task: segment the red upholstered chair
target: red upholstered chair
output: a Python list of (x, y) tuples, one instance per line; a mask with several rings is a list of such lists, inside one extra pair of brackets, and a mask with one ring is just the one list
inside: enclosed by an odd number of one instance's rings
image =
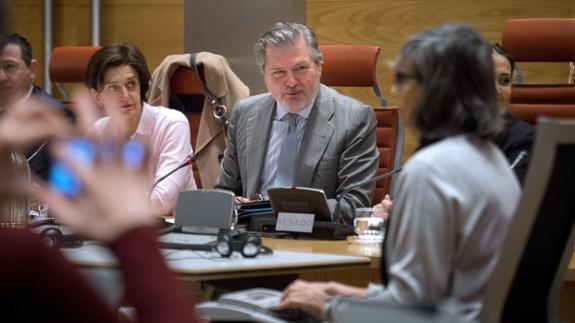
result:
[[(376, 107), (375, 110), (377, 121), (376, 131), (377, 145), (379, 151), (380, 161), (377, 173), (379, 175), (390, 171), (395, 168), (399, 167), (403, 141), (402, 137), (402, 130), (399, 119), (398, 107)], [(376, 189), (372, 200), (374, 205), (380, 202), (388, 193), (392, 192), (392, 176), (377, 182)]]
[[(173, 75), (170, 81), (170, 89), (172, 100), (179, 101), (169, 106), (180, 107), (187, 117), (190, 125), (191, 138), (191, 142), (194, 147), (197, 139), (204, 100), (204, 95), (199, 81), (191, 68), (180, 66)], [(194, 177), (198, 188), (202, 187), (200, 175), (196, 164), (193, 164), (193, 171)], [(200, 64), (198, 68), (200, 75), (203, 75), (203, 68)]]
[(54, 48), (51, 54), (49, 68), (49, 72), (50, 80), (55, 83), (58, 89), (63, 94), (63, 103), (72, 110), (72, 103), (69, 99), (69, 95), (62, 86), (62, 83), (84, 83), (88, 63), (91, 57), (100, 47), (82, 46), (65, 46)]
[[(532, 19), (518, 19), (508, 20), (505, 24), (502, 39), (502, 45), (516, 62), (575, 62), (575, 19), (563, 18), (534, 18)], [(558, 118), (575, 118), (575, 85), (566, 82), (562, 84), (514, 84), (512, 90), (511, 105), (510, 109), (513, 114), (529, 123), (534, 124), (538, 116), (550, 116)], [(568, 70), (566, 70), (565, 80), (568, 81)]]
[(319, 46), (324, 58), (322, 69), (321, 83), (330, 86), (357, 87), (372, 87), (382, 107), (387, 106), (387, 102), (382, 93), (377, 82), (376, 75), (377, 60), (380, 50), (378, 46), (356, 45), (326, 45)]
[[(377, 59), (381, 48), (375, 46), (353, 45), (328, 45), (319, 47), (324, 56), (324, 63), (322, 67), (321, 83), (329, 86), (360, 87), (372, 87), (382, 106), (374, 108), (377, 118), (376, 135), (380, 158), (380, 162), (377, 172), (378, 176), (400, 166), (400, 159), (403, 146), (403, 130), (399, 121), (399, 116), (397, 108), (385, 107), (387, 103), (382, 94), (376, 79)], [(373, 200), (373, 204), (379, 203), (385, 195), (393, 191), (394, 178), (387, 178), (377, 183)]]

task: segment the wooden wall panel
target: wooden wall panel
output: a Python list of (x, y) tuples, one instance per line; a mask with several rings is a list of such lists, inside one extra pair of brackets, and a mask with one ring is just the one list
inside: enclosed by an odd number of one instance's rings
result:
[[(402, 0), (308, 0), (308, 25), (313, 28), (320, 44), (361, 44), (376, 45), (382, 48), (378, 69), (378, 81), (386, 97), (393, 106), (398, 103), (391, 92), (392, 78), (392, 70), (388, 62), (395, 58), (404, 40), (411, 34), (441, 23), (450, 22), (464, 22), (474, 26), (490, 41), (499, 43), (504, 23), (507, 19), (537, 17), (564, 17), (571, 18), (575, 16), (575, 0), (556, 0), (552, 1), (540, 0), (486, 0), (482, 1), (470, 0)], [(527, 81), (556, 82), (564, 82), (568, 77), (568, 64), (522, 64), (518, 66), (523, 70)], [(340, 91), (373, 105), (377, 102), (370, 90), (343, 89)], [(417, 144), (415, 135), (409, 131), (406, 136), (406, 147), (403, 160), (411, 154)]]
[[(8, 26), (9, 30), (18, 32), (26, 38), (30, 43), (32, 47), (34, 57), (39, 61), (42, 66), (44, 60), (43, 49), (43, 1), (39, 0), (27, 0), (23, 1), (8, 1), (9, 21)], [(43, 81), (43, 73), (42, 68), (39, 68), (39, 75), (36, 77), (41, 85)]]
[[(151, 71), (169, 54), (181, 53), (183, 49), (183, 0), (102, 0), (101, 5), (101, 44), (122, 41), (132, 42), (140, 48), (146, 57)], [(55, 0), (53, 6), (53, 46), (76, 45), (91, 45), (91, 27), (90, 0)], [(24, 35), (31, 43), (35, 57), (44, 65), (43, 44), (43, 16), (44, 12), (42, 0), (25, 0), (9, 2), (9, 11), (12, 19), (9, 23), (9, 28)], [(39, 84), (43, 84), (43, 72), (41, 69), (37, 78)], [(58, 97), (59, 95), (54, 87), (54, 95)]]
[(159, 1), (113, 1), (103, 1), (102, 16), (102, 43), (125, 41), (136, 44), (144, 53), (151, 71), (168, 55), (182, 53), (183, 49), (183, 27), (184, 23), (183, 10), (183, 0)]

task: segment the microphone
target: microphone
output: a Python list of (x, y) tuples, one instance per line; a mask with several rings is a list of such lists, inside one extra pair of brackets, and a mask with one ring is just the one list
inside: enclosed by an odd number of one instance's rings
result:
[[(391, 171), (357, 183), (347, 188), (340, 194), (340, 198), (337, 201), (336, 206), (333, 213), (338, 215), (337, 223), (346, 224), (340, 212), (340, 204), (341, 198), (347, 193), (352, 190), (357, 188), (371, 183), (376, 182), (387, 177), (392, 176), (400, 172), (403, 169), (400, 167)], [(352, 210), (352, 215), (355, 211), (355, 207), (351, 204)]]
[(186, 166), (186, 165), (195, 163), (197, 158), (193, 153), (191, 153), (175, 168), (166, 174), (160, 177), (153, 185), (150, 191), (151, 191), (161, 182), (167, 178), (172, 174), (178, 170)]
[(510, 169), (512, 169), (512, 170), (518, 165), (526, 159), (528, 155), (526, 151), (524, 150), (522, 150), (510, 165)]

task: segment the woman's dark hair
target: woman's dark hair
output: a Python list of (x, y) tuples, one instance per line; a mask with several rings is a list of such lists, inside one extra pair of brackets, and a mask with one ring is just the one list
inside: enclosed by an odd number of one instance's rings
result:
[(445, 24), (417, 34), (408, 39), (401, 49), (399, 66), (410, 68), (421, 84), (421, 97), (409, 120), (419, 131), (422, 146), (438, 141), (449, 136), (461, 134), (471, 134), (481, 138), (494, 139), (503, 127), (497, 103), (492, 56), (492, 46), (482, 38), (476, 30), (469, 26), (461, 24)]
[(149, 88), (150, 75), (145, 58), (139, 49), (135, 45), (127, 43), (115, 43), (103, 47), (93, 54), (88, 64), (85, 81), (86, 86), (92, 89), (99, 90), (104, 81), (105, 74), (108, 69), (126, 65), (130, 66), (135, 69), (138, 75), (140, 86), (140, 96), (142, 101), (146, 101)]
[(515, 70), (515, 63), (510, 54), (500, 45), (498, 43), (494, 43), (493, 45), (492, 43), (493, 50), (499, 54), (504, 57), (509, 61), (511, 68), (511, 73), (513, 76), (513, 74)]

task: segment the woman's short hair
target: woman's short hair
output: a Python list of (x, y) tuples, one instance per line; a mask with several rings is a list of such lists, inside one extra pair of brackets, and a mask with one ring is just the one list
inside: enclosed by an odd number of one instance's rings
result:
[(86, 73), (85, 83), (88, 88), (99, 90), (103, 84), (105, 75), (108, 69), (125, 65), (132, 66), (138, 75), (140, 86), (140, 96), (142, 101), (146, 101), (149, 89), (150, 75), (145, 58), (139, 49), (135, 45), (128, 43), (115, 43), (105, 46), (94, 53), (89, 61)]
[(256, 42), (254, 48), (257, 65), (261, 73), (263, 73), (266, 61), (266, 49), (269, 47), (291, 47), (299, 40), (303, 38), (308, 46), (308, 51), (311, 58), (316, 64), (321, 65), (323, 62), (323, 57), (322, 53), (319, 49), (314, 33), (307, 26), (298, 23), (284, 22), (277, 23), (259, 39)]
[(492, 46), (472, 27), (462, 24), (444, 24), (412, 36), (406, 41), (401, 50), (399, 66), (407, 66), (421, 83), (421, 97), (409, 120), (420, 133), (421, 144), (425, 145), (453, 135), (470, 134), (483, 138), (494, 139), (502, 128), (502, 121), (497, 103), (492, 56)]

